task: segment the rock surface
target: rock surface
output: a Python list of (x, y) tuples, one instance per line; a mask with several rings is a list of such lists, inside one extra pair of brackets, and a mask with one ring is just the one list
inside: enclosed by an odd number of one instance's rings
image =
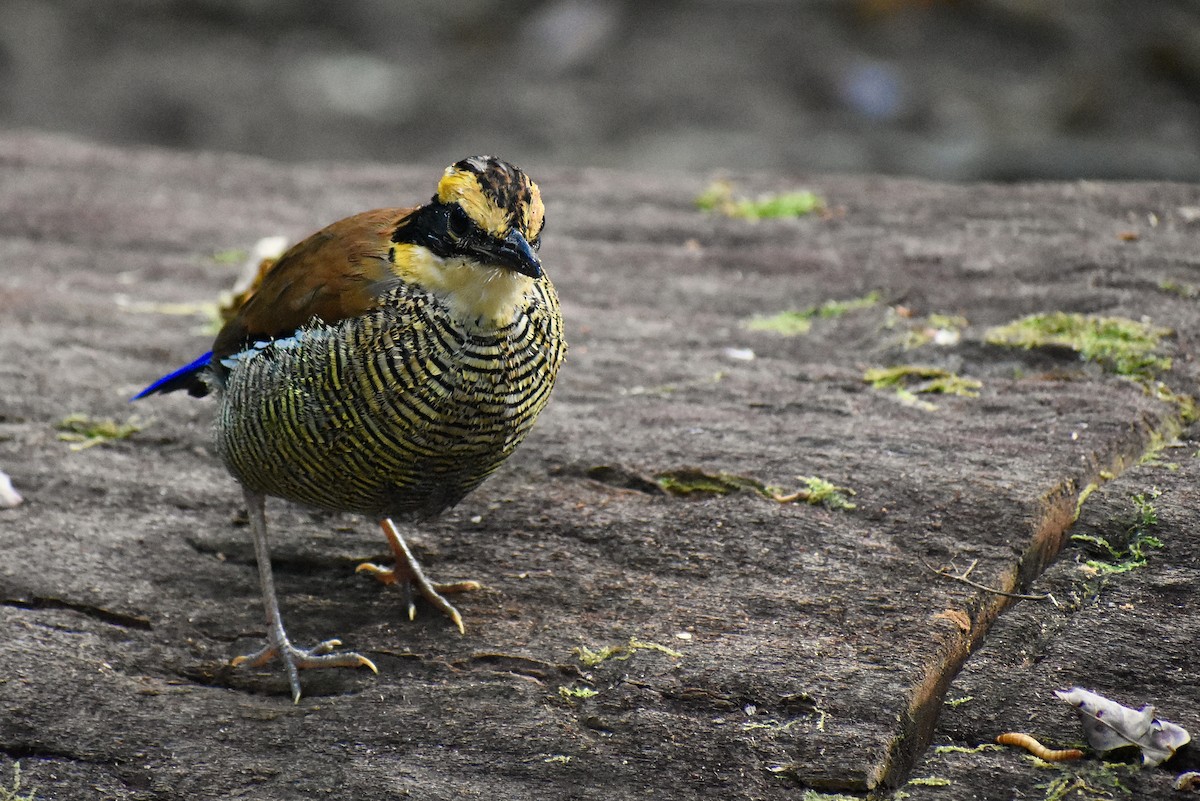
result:
[[(1194, 453), (1186, 396), (1197, 392), (1200, 191), (1176, 184), (945, 185), (880, 178), (730, 176), (738, 193), (810, 189), (826, 200), (825, 214), (754, 222), (698, 212), (694, 201), (714, 176), (562, 171), (537, 176), (549, 206), (543, 258), (562, 296), (571, 350), (551, 406), (509, 465), (454, 510), (412, 536), (432, 577), (481, 579), (486, 590), (460, 599), (466, 637), (425, 606), (410, 624), (396, 595), (353, 573), (355, 564), (387, 550), (372, 521), (269, 503), (281, 604), (293, 638), (303, 644), (338, 635), (381, 669), (304, 673), (305, 699), (293, 706), (279, 674), (226, 666), (264, 634), (252, 553), (236, 487), (208, 450), (212, 402), (173, 397), (127, 405), (134, 391), (208, 347), (207, 305), (235, 281), (229, 255), (275, 233), (297, 238), (344, 214), (427, 197), (442, 166), (283, 166), (241, 157), (103, 148), (55, 137), (0, 136), (0, 464), (26, 502), (0, 512), (0, 618), (7, 638), (0, 657), (0, 780), (14, 760), (37, 799), (354, 798), (794, 798), (804, 791), (884, 795), (928, 768), (930, 740), (978, 745), (1038, 708), (1064, 742), (1082, 737), (1045, 690), (1080, 682), (1135, 706), (1149, 702), (1198, 735), (1197, 669), (1186, 649), (1197, 624)], [(1159, 345), (1172, 367), (1135, 380), (1062, 347), (1021, 350), (986, 343), (988, 327), (1055, 310), (1149, 320), (1172, 331)], [(950, 571), (991, 589), (1036, 594), (1077, 581), (1074, 551), (1058, 556), (1071, 534), (1111, 527), (1107, 515), (1151, 484), (1167, 490), (1149, 566), (1114, 576), (1071, 615), (1048, 603), (1014, 600), (937, 574)], [(696, 470), (795, 491), (812, 475), (853, 490), (853, 510), (778, 501), (751, 490), (695, 498), (661, 490)], [(948, 785), (903, 787), (935, 798), (1039, 797), (1046, 778), (1014, 756), (986, 753), (961, 759), (1005, 763), (1005, 786), (971, 784), (971, 764)], [(981, 381), (979, 396), (899, 395), (863, 382), (867, 368), (926, 364)], [(129, 437), (73, 451), (55, 426), (75, 413), (143, 425)], [(867, 298), (854, 309), (813, 314), (809, 332), (791, 337), (746, 325), (757, 316)], [(1035, 630), (1054, 670), (1013, 669), (1003, 656)], [(1182, 436), (1177, 473), (1140, 459)], [(945, 699), (987, 684), (988, 699), (943, 713)], [(1128, 669), (1101, 671), (1107, 646)]]
[(1002, 617), (950, 688), (932, 746), (912, 775), (918, 780), (931, 778), (950, 782), (906, 785), (911, 799), (1044, 799), (1056, 788), (1063, 798), (1170, 798), (1177, 775), (1200, 767), (1200, 753), (1193, 742), (1160, 768), (1140, 770), (1138, 753), (1112, 753), (1109, 764), (1093, 755), (1081, 761), (1041, 765), (1025, 752), (1003, 749), (974, 751), (1005, 731), (1031, 732), (1051, 748), (1086, 747), (1086, 740), (1072, 708), (1055, 698), (1054, 691), (1082, 685), (1135, 709), (1150, 703), (1159, 717), (1184, 726), (1194, 739), (1200, 735), (1200, 713), (1197, 709), (1196, 622), (1200, 609), (1195, 590), (1200, 582), (1200, 496), (1194, 443), (1185, 448), (1169, 449), (1156, 462), (1131, 469), (1090, 496), (1073, 534), (1117, 541), (1140, 522), (1139, 504), (1151, 504), (1157, 521), (1147, 529), (1163, 546), (1145, 548), (1146, 565), (1115, 574), (1097, 573), (1096, 562), (1118, 568), (1132, 560), (1107, 560), (1084, 540), (1073, 541), (1056, 564), (1032, 585), (1031, 593), (1052, 593), (1057, 605), (1023, 603)]

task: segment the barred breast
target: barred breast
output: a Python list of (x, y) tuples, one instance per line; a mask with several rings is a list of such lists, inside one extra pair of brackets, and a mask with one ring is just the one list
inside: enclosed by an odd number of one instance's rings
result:
[(459, 322), (438, 296), (406, 283), (391, 291), (368, 313), (327, 326), (316, 320), (291, 337), (263, 344), (230, 358), (216, 423), (216, 449), (231, 472), (249, 489), (313, 506), (380, 517), (425, 518), (453, 505), (495, 471), (522, 440), (547, 402), (565, 351), (557, 296), (548, 278), (535, 282), (515, 317), (501, 327)]

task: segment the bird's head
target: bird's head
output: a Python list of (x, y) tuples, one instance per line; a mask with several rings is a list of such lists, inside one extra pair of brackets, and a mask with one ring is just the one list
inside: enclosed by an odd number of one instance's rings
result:
[(544, 276), (537, 252), (544, 223), (544, 208), (538, 187), (522, 170), (496, 157), (474, 156), (448, 166), (431, 201), (402, 219), (392, 235), (392, 260), (399, 275), (464, 306), (463, 312), (496, 318), (535, 282)]
[(410, 245), (426, 249), (442, 260), (471, 263), (484, 268), (503, 268), (536, 280), (542, 276), (541, 264), (536, 254), (544, 221), (544, 208), (538, 187), (524, 172), (502, 160), (487, 156), (475, 156), (458, 162), (447, 168), (431, 201), (403, 219), (392, 235), (392, 241), (398, 245)]

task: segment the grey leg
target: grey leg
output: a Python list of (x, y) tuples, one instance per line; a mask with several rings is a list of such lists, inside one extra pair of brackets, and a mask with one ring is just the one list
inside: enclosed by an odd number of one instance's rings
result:
[(231, 662), (235, 667), (245, 664), (258, 668), (277, 656), (284, 664), (294, 702), (299, 703), (301, 691), (298, 673), (299, 669), (341, 667), (367, 667), (378, 674), (376, 666), (367, 658), (354, 652), (330, 653), (342, 643), (338, 639), (327, 640), (308, 650), (296, 648), (288, 640), (282, 621), (274, 585), (266, 527), (264, 495), (244, 489), (254, 546), (267, 625), (267, 644), (257, 652), (237, 657)]

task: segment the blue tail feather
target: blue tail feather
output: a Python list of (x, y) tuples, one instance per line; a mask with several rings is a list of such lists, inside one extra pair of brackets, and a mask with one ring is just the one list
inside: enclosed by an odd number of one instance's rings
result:
[(212, 353), (208, 352), (191, 363), (160, 378), (134, 396), (130, 401), (135, 401), (152, 394), (165, 393), (186, 389), (191, 395), (202, 396), (208, 394), (208, 387), (203, 378), (202, 373), (210, 366)]

